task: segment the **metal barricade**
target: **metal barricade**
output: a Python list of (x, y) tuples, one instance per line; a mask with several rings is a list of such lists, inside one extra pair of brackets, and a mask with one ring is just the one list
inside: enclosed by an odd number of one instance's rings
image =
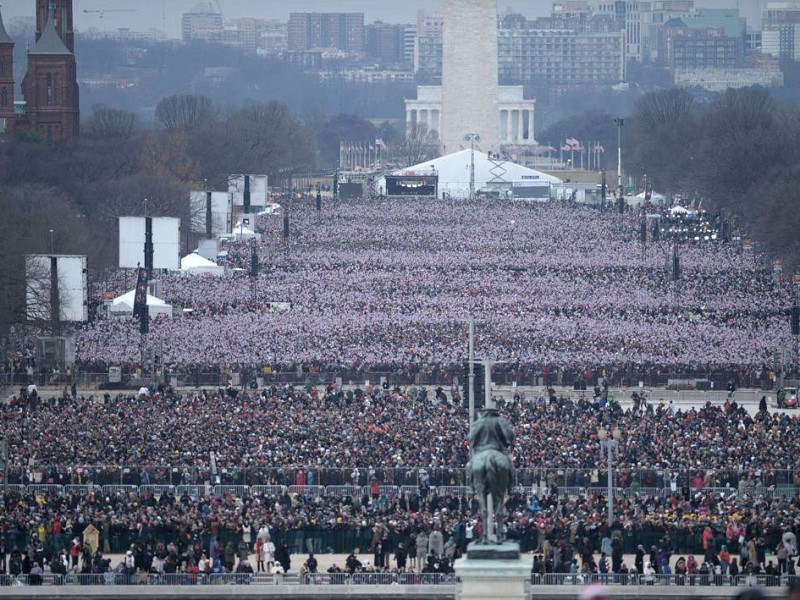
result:
[(256, 485), (251, 487), (251, 493), (254, 494), (265, 495), (269, 495), (276, 496), (281, 495), (288, 491), (288, 487), (284, 485)]
[(214, 494), (217, 496), (223, 496), (229, 494), (231, 494), (237, 497), (242, 497), (250, 494), (250, 486), (242, 485), (217, 485), (214, 489)]
[(102, 486), (102, 490), (104, 494), (123, 494), (138, 493), (138, 486), (134, 485), (127, 485), (118, 484), (114, 485), (106, 485)]
[(466, 486), (455, 486), (444, 485), (436, 487), (436, 491), (439, 496), (449, 495), (456, 496), (471, 495), (473, 492), (470, 487)]
[[(387, 496), (394, 496), (398, 493), (399, 489), (397, 486), (391, 485), (379, 485), (379, 494)], [(372, 496), (372, 486), (364, 486), (362, 489), (362, 494)]]
[(7, 484), (6, 487), (9, 492), (14, 492), (20, 494), (25, 494), (26, 490), (26, 486), (21, 484)]
[(45, 573), (41, 575), (12, 575), (0, 574), (0, 588), (5, 587), (24, 587), (53, 586), (58, 586), (63, 585), (64, 581), (62, 575)]
[(362, 489), (360, 486), (344, 485), (330, 485), (325, 488), (325, 495), (332, 495), (336, 497), (343, 497), (350, 496), (356, 498), (360, 498), (362, 494)]
[(37, 495), (47, 496), (52, 494), (57, 495), (63, 495), (64, 491), (64, 487), (56, 484), (30, 484), (26, 486), (27, 492)]
[(559, 494), (565, 497), (571, 498), (575, 498), (587, 495), (587, 490), (585, 487), (575, 486), (565, 486), (558, 488)]
[[(147, 574), (147, 580), (146, 584), (152, 586), (188, 586), (205, 585), (206, 581), (205, 576), (200, 574), (180, 573), (163, 573), (161, 574)], [(129, 584), (133, 585), (137, 575), (132, 575), (129, 580)]]
[(418, 486), (400, 486), (400, 493), (403, 495), (409, 494), (413, 496), (414, 495), (418, 495), (420, 491)]
[(97, 485), (91, 484), (70, 484), (70, 485), (63, 486), (66, 494), (72, 493), (80, 495), (86, 495), (92, 492), (101, 491), (101, 487)]
[(143, 494), (148, 491), (152, 493), (154, 497), (158, 498), (164, 494), (175, 493), (175, 486), (169, 485), (140, 485), (138, 489), (140, 494)]
[(197, 498), (201, 496), (208, 496), (213, 492), (213, 488), (211, 486), (201, 485), (180, 485), (176, 487), (176, 495), (179, 497), (185, 494), (193, 498)]
[(304, 485), (300, 486), (296, 485), (290, 485), (289, 488), (289, 492), (292, 493), (305, 495), (322, 496), (325, 494), (325, 490), (324, 486), (312, 485)]
[(631, 487), (629, 488), (615, 488), (615, 495), (623, 497), (632, 497), (637, 494), (641, 497), (646, 496), (660, 497), (665, 495), (665, 489), (658, 487)]
[(400, 585), (407, 586), (424, 585), (428, 586), (435, 585), (455, 585), (458, 581), (456, 574), (430, 573), (371, 573), (359, 572), (354, 574), (344, 573), (307, 573), (303, 582), (307, 585), (362, 585), (366, 586), (387, 585)]
[(219, 585), (250, 585), (253, 580), (253, 574), (247, 573), (224, 573), (222, 574), (212, 574), (210, 577), (209, 583)]

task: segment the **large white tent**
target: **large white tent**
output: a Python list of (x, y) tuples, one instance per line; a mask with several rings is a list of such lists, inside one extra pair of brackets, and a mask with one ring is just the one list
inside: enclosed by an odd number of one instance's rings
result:
[[(473, 150), (466, 149), (409, 167), (393, 171), (391, 175), (430, 175), (435, 173), (439, 177), (438, 192), (439, 198), (444, 194), (454, 198), (469, 198), (471, 168), (473, 157)], [(474, 151), (474, 183), (476, 192), (483, 190), (510, 190), (514, 182), (527, 181), (546, 181), (553, 185), (562, 184), (561, 179), (533, 169), (508, 161), (490, 159), (486, 153)], [(377, 185), (380, 190), (386, 190), (385, 177), (377, 180)]]
[(206, 258), (197, 253), (192, 253), (181, 258), (181, 272), (187, 274), (193, 274), (191, 275), (201, 274), (224, 275), (224, 268), (218, 265), (213, 261)]
[[(111, 304), (110, 312), (114, 315), (127, 313), (132, 314), (135, 301), (135, 290), (132, 290), (114, 299)], [(169, 317), (173, 317), (173, 307), (157, 297), (147, 294), (146, 299), (149, 315), (151, 319), (156, 318), (159, 314), (164, 314)]]

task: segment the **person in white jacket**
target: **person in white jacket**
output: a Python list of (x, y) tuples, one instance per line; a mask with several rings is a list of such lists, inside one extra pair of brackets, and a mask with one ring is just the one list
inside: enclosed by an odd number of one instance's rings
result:
[(650, 586), (654, 585), (656, 572), (652, 564), (653, 563), (648, 562), (645, 567), (644, 572), (644, 578), (645, 584)]

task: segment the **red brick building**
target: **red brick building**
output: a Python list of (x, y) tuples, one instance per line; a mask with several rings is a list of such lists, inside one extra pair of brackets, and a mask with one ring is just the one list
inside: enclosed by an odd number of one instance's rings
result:
[(0, 14), (0, 135), (8, 135), (17, 130), (25, 130), (50, 143), (78, 136), (80, 119), (76, 61), (73, 51), (74, 45), (74, 34), (72, 26), (72, 0), (37, 0), (36, 11), (36, 42), (34, 47), (28, 51), (27, 70), (21, 85), (23, 102), (14, 103), (13, 58), (13, 42), (5, 31)]

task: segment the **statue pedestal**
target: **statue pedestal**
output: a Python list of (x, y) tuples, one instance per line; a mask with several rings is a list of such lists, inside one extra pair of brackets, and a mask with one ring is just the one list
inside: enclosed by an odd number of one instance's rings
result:
[(469, 544), (467, 551), (467, 557), (455, 561), (455, 573), (460, 579), (457, 589), (456, 600), (526, 600), (530, 597), (532, 560), (520, 557), (519, 546), (515, 541), (495, 545), (483, 545)]

